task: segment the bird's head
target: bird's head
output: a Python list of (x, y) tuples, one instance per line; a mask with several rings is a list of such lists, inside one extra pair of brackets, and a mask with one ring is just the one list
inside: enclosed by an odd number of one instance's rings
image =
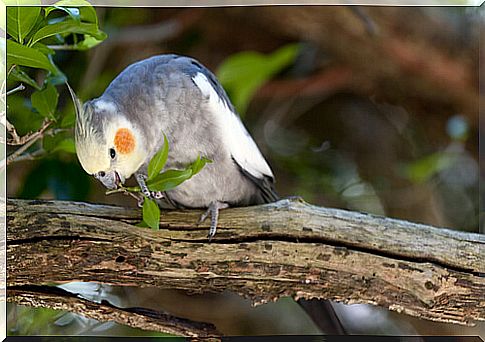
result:
[(75, 100), (76, 114), (75, 136), (76, 152), (83, 169), (89, 174), (95, 176), (107, 189), (115, 189), (140, 168), (145, 161), (147, 154), (143, 149), (144, 141), (141, 133), (118, 109), (115, 103), (101, 99), (89, 101), (83, 105), (73, 96)]

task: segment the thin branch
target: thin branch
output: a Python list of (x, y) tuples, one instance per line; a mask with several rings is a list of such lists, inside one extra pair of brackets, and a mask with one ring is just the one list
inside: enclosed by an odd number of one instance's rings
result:
[(7, 129), (9, 132), (14, 138), (10, 140), (7, 140), (7, 144), (12, 145), (23, 145), (33, 139), (37, 139), (39, 135), (43, 135), (45, 130), (49, 127), (49, 125), (53, 123), (53, 121), (51, 120), (45, 120), (43, 124), (39, 129), (38, 131), (31, 133), (25, 135), (21, 137), (18, 136), (18, 134), (15, 129), (14, 125), (7, 121)]
[(14, 125), (9, 122), (7, 118), (6, 120), (6, 126), (7, 132), (11, 135), (13, 139), (11, 141), (7, 140), (7, 143), (11, 145), (16, 145), (20, 140), (20, 138), (16, 130)]
[[(31, 153), (25, 153), (21, 155), (20, 155), (15, 159), (15, 163), (16, 162), (31, 160), (35, 160), (44, 157), (46, 154), (47, 156), (47, 151), (41, 148)], [(0, 168), (1, 170), (1, 165)]]
[(14, 63), (10, 68), (7, 73), (7, 79), (8, 77), (13, 70), (16, 66)]
[(15, 88), (8, 91), (7, 92), (6, 94), (7, 96), (15, 93), (19, 91), (21, 91), (25, 89), (25, 86), (21, 83), (20, 85)]
[[(5, 166), (11, 163), (16, 162), (31, 160), (35, 160), (43, 157), (49, 153), (42, 148), (37, 150), (29, 153), (25, 153), (19, 154), (13, 160), (5, 162), (5, 160), (0, 161), (0, 170), (3, 170)], [(30, 147), (34, 142), (43, 137), (48, 135), (51, 136), (55, 135), (59, 133), (69, 131), (70, 129), (59, 128), (55, 128), (44, 131), (44, 133), (40, 135), (35, 135), (41, 132), (40, 131), (20, 138), (17, 137), (18, 142), (21, 142), (27, 139), (30, 141), (31, 138), (35, 140), (27, 146), (28, 147), (23, 149), (24, 151)], [(11, 141), (7, 141), (10, 145), (14, 145), (18, 144)], [(14, 129), (13, 133), (16, 134), (16, 132)]]
[(173, 316), (167, 313), (144, 308), (119, 308), (105, 301), (101, 303), (96, 303), (82, 298), (76, 297), (76, 295), (58, 288), (45, 286), (30, 286), (26, 287), (12, 287), (8, 288), (8, 300), (17, 304), (38, 307), (50, 308), (58, 310), (65, 310), (104, 322), (111, 321), (136, 328), (183, 336), (197, 337), (220, 336), (220, 334), (212, 324), (192, 321), (188, 319), (181, 318)]
[(26, 140), (26, 141), (23, 145), (10, 155), (7, 158), (7, 162), (6, 164), (7, 166), (12, 163), (16, 161), (19, 156), (21, 155), (31, 146), (38, 140), (42, 138), (44, 136), (44, 132), (49, 126), (54, 121), (46, 120), (41, 128), (36, 132), (32, 134), (20, 138), (20, 141)]
[(63, 51), (74, 50), (78, 50), (78, 47), (75, 45), (69, 45), (65, 44), (63, 45), (48, 45), (47, 47), (53, 50), (59, 50)]

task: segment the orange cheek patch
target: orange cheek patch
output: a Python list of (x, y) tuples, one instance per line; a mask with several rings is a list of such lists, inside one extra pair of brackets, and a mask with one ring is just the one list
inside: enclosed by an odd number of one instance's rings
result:
[(122, 129), (118, 129), (115, 136), (114, 141), (115, 146), (118, 152), (124, 154), (130, 153), (134, 150), (135, 146), (135, 139), (133, 135), (129, 129), (125, 128), (120, 128)]

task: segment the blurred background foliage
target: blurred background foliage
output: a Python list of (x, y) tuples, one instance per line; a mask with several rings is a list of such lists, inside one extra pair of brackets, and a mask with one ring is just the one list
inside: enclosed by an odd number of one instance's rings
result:
[[(136, 205), (132, 199), (122, 196), (105, 196), (102, 185), (86, 175), (77, 161), (72, 141), (73, 106), (64, 82), (66, 78), (82, 100), (99, 96), (118, 73), (131, 63), (156, 54), (173, 53), (193, 56), (216, 73), (273, 169), (280, 196), (299, 195), (313, 204), (361, 211), (472, 232), (480, 231), (479, 182), (481, 177), (479, 163), (479, 47), (482, 42), (478, 32), (483, 23), (482, 9), (473, 8), (302, 7), (164, 8), (95, 8), (71, 8), (66, 0), (60, 8), (30, 10), (31, 23), (22, 28), (8, 30), (7, 51), (13, 51), (12, 44), (24, 44), (47, 57), (47, 64), (34, 69), (20, 65), (8, 79), (7, 90), (14, 89), (21, 81), (27, 88), (9, 95), (7, 116), (20, 136), (39, 130), (47, 121), (52, 121), (44, 136), (7, 167), (8, 197), (59, 199)], [(223, 333), (236, 335), (292, 333), (297, 334), (320, 333), (290, 298), (252, 309), (247, 301), (230, 294), (195, 296), (154, 289), (110, 288), (111, 296), (126, 306), (143, 306), (166, 310), (183, 317), (214, 322)], [(364, 305), (338, 305), (337, 309), (352, 333), (409, 334), (483, 334), (483, 324), (473, 328), (429, 323)], [(69, 313), (9, 305), (9, 334), (147, 334), (140, 331), (84, 319)], [(58, 31), (49, 35), (33, 37), (46, 25), (56, 25)], [(19, 147), (9, 146), (6, 154), (12, 154)], [(9, 53), (9, 66), (15, 62)]]

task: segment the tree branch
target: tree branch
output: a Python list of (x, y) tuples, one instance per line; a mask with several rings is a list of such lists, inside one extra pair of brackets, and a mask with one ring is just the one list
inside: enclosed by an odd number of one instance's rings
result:
[(6, 94), (7, 96), (15, 93), (16, 92), (21, 91), (25, 89), (25, 86), (21, 83), (20, 85), (15, 88), (12, 89), (8, 91), (7, 92)]
[(220, 336), (220, 334), (212, 324), (197, 322), (173, 316), (169, 314), (149, 309), (141, 308), (119, 308), (106, 302), (97, 303), (77, 297), (75, 295), (56, 287), (40, 286), (30, 286), (26, 287), (13, 287), (8, 290), (8, 296), (9, 300), (20, 305), (24, 305), (70, 311), (100, 321), (110, 321), (136, 328), (170, 334), (195, 337)]
[(322, 298), (349, 303), (365, 303), (377, 305), (425, 319), (471, 325), (477, 320), (485, 320), (485, 236), (442, 229), (408, 222), (347, 211), (317, 207), (296, 199), (289, 199), (261, 206), (228, 209), (221, 212), (218, 232), (211, 243), (206, 242), (207, 225), (196, 226), (200, 211), (163, 211), (161, 219), (161, 229), (157, 231), (132, 226), (142, 219), (139, 209), (71, 202), (7, 200), (7, 287), (84, 281), (126, 286), (148, 286), (184, 290), (192, 293), (230, 291), (251, 299), (254, 304), (261, 304), (286, 296), (297, 298)]
[[(14, 152), (7, 157), (6, 166), (14, 162), (31, 146), (39, 139), (43, 138), (45, 132), (47, 128), (54, 122), (50, 120), (46, 120), (43, 124), (41, 128), (37, 131), (31, 134), (26, 135), (22, 137), (16, 141), (12, 142), (7, 141), (8, 144), (13, 145), (23, 145)], [(14, 130), (15, 132), (15, 127)]]

